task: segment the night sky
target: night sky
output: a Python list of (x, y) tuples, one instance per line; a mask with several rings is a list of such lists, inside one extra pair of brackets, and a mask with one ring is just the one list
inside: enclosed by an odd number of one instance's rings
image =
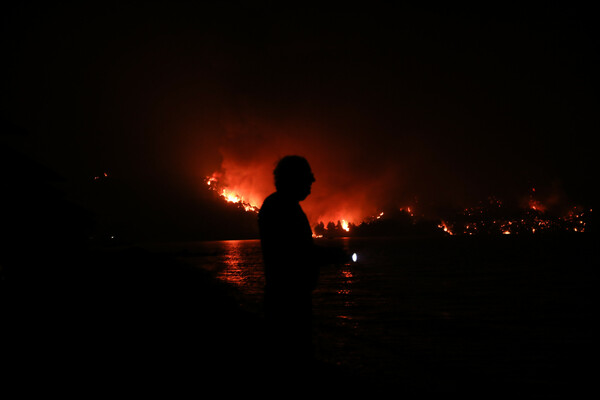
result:
[[(562, 203), (592, 207), (595, 175), (591, 157), (598, 126), (597, 69), (598, 53), (589, 10), (562, 2), (541, 2), (537, 5), (456, 5), (416, 7), (366, 5), (354, 8), (294, 7), (279, 8), (260, 1), (244, 6), (210, 6), (193, 3), (153, 2), (126, 5), (115, 2), (85, 2), (81, 4), (3, 6), (2, 145), (51, 171), (62, 194), (71, 201), (100, 214), (117, 231), (137, 230), (151, 236), (209, 237), (227, 217), (204, 187), (203, 179), (217, 170), (223, 173), (223, 182), (246, 188), (248, 195), (262, 197), (272, 190), (270, 173), (277, 159), (290, 152), (306, 156), (318, 179), (306, 204), (307, 215), (334, 215), (336, 209), (369, 215), (386, 206), (418, 205), (423, 213), (434, 214), (445, 207), (463, 207), (492, 195), (515, 202), (535, 187), (543, 198), (559, 198)], [(3, 173), (24, 180), (33, 179), (25, 169), (3, 162)]]

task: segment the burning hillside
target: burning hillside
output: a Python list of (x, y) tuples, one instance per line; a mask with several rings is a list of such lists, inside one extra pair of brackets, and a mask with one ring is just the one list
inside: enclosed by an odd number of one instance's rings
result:
[(211, 177), (206, 177), (205, 181), (209, 189), (215, 192), (227, 202), (237, 204), (247, 212), (253, 212), (257, 213), (261, 207), (256, 203), (252, 203), (246, 198), (242, 195), (226, 187), (222, 187), (219, 182), (219, 174), (215, 173)]
[(589, 231), (591, 223), (592, 209), (584, 209), (580, 207), (571, 207), (565, 212), (561, 214), (549, 211), (548, 207), (538, 200), (531, 199), (524, 208), (504, 204), (501, 200), (491, 197), (485, 202), (481, 202), (476, 206), (467, 208), (441, 221), (438, 227), (448, 234), (453, 235), (501, 234), (505, 235), (518, 234), (563, 233), (567, 232), (582, 233)]
[[(571, 207), (561, 215), (548, 211), (550, 207), (534, 197), (535, 189), (533, 189), (525, 206), (507, 205), (496, 197), (491, 197), (475, 206), (452, 213), (437, 221), (422, 214), (417, 216), (413, 207), (398, 207), (371, 215), (362, 216), (360, 220), (347, 218), (331, 220), (320, 219), (312, 224), (315, 237), (361, 236), (408, 234), (424, 234), (441, 233), (449, 235), (494, 235), (556, 233), (582, 233), (590, 230), (592, 209), (584, 209), (580, 207)], [(222, 174), (214, 173), (204, 179), (209, 190), (214, 191), (222, 200), (236, 205), (248, 213), (259, 213), (260, 203), (252, 199), (256, 197), (221, 184)], [(327, 215), (343, 215), (343, 213), (333, 210)]]

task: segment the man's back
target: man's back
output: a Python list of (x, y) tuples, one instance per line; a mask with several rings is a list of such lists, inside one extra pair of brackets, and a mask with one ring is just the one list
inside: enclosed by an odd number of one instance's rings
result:
[(269, 196), (264, 202), (259, 213), (259, 227), (265, 267), (266, 291), (305, 292), (309, 293), (314, 289), (318, 275), (318, 268), (314, 263), (314, 246), (311, 229), (307, 218), (298, 202), (277, 192)]

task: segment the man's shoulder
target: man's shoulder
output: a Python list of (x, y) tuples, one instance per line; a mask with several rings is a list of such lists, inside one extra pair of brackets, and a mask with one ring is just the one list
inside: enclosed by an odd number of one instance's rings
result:
[(265, 214), (268, 214), (272, 212), (272, 210), (278, 208), (278, 202), (279, 204), (277, 193), (275, 192), (268, 196), (263, 202), (259, 210), (259, 217), (264, 217)]
[(265, 199), (260, 209), (261, 212), (268, 211), (272, 209), (280, 208), (282, 205), (282, 199), (280, 195), (276, 192), (274, 192)]
[(297, 204), (296, 205), (288, 200), (283, 196), (277, 192), (275, 192), (267, 197), (264, 201), (259, 211), (259, 218), (263, 219), (266, 218), (288, 218), (295, 214), (296, 210)]

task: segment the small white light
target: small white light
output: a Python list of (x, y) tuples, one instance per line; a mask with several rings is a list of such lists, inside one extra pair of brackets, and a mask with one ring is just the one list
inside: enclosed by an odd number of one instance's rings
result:
[(357, 254), (358, 253), (354, 253), (353, 252), (352, 257), (353, 262), (357, 262), (358, 257)]

